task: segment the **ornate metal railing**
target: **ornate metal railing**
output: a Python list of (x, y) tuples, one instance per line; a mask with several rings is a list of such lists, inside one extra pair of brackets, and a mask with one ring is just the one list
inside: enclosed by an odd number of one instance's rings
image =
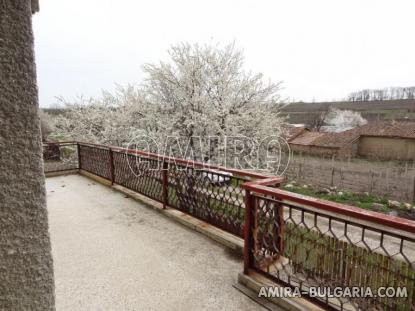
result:
[[(277, 176), (272, 177), (246, 171), (237, 170), (128, 149), (76, 142), (44, 144), (45, 172), (83, 170), (144, 195), (162, 203), (164, 208), (172, 207), (245, 239), (244, 256), (244, 274), (254, 271), (284, 286), (299, 288), (304, 295), (327, 309), (348, 310), (415, 310), (415, 222), (335, 203), (294, 194), (278, 188), (283, 179)], [(406, 297), (331, 297), (321, 293), (330, 289), (346, 287), (371, 288), (375, 294), (380, 287), (402, 288), (406, 289)], [(311, 295), (311, 287), (323, 289), (318, 297)]]
[[(415, 223), (411, 221), (322, 200), (307, 197), (253, 183), (242, 185), (246, 190), (246, 208), (247, 216), (245, 238), (245, 274), (253, 270), (282, 285), (299, 289), (304, 294), (325, 308), (345, 310), (414, 310), (415, 303)], [(379, 297), (379, 293), (383, 295), (390, 286), (389, 295), (398, 295), (399, 290), (404, 297)], [(350, 297), (347, 290), (354, 291), (353, 287), (367, 292)], [(338, 297), (340, 291), (336, 293), (337, 288), (343, 289), (346, 297)], [(323, 293), (321, 297), (316, 297), (316, 293)]]
[[(49, 168), (53, 165), (53, 171), (76, 169), (80, 169), (96, 175), (162, 203), (164, 207), (174, 208), (238, 236), (243, 236), (243, 230), (245, 214), (244, 207), (244, 189), (240, 186), (247, 181), (266, 178), (267, 176), (260, 174), (202, 163), (123, 148), (76, 142), (44, 144), (45, 172), (50, 172)], [(71, 145), (72, 154), (67, 152), (65, 158), (63, 150)]]
[(45, 173), (49, 173), (66, 171), (75, 170), (79, 168), (78, 145), (76, 142), (48, 142), (43, 144), (43, 149), (44, 169)]

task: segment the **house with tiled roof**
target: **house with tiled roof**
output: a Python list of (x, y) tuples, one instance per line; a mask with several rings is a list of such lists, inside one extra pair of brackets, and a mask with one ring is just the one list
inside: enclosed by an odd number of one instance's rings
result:
[(295, 152), (300, 153), (315, 155), (330, 156), (338, 156), (340, 153), (340, 148), (333, 138), (336, 133), (321, 132), (314, 132), (307, 129), (300, 134), (288, 140), (291, 150)]
[(357, 154), (365, 157), (379, 159), (413, 160), (415, 160), (415, 122), (407, 121), (380, 121), (376, 122), (372, 122), (362, 127), (360, 130), (359, 140)]
[(371, 122), (363, 126), (354, 128), (340, 133), (318, 132), (313, 132), (306, 129), (296, 136), (291, 136), (288, 140), (289, 145), (294, 152), (316, 155), (343, 157), (349, 157), (358, 156), (375, 159), (415, 160), (415, 122), (411, 121), (378, 121)]

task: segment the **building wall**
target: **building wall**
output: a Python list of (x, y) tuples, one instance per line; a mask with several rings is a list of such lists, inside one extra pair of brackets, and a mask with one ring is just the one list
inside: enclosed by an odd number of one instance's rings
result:
[(38, 112), (38, 103), (33, 45), (32, 20), (32, 10), (36, 12), (36, 0), (5, 0), (0, 2), (0, 169), (0, 310), (54, 310), (54, 291), (53, 270), (45, 196), (45, 191), (41, 147), (41, 139)]
[(352, 157), (356, 155), (357, 150), (357, 146), (356, 146), (352, 144), (348, 144), (350, 145), (346, 145), (339, 149), (337, 153), (338, 158), (346, 159)]
[(415, 139), (392, 138), (382, 137), (373, 137), (365, 136), (360, 138), (359, 143), (358, 154), (369, 158), (380, 159), (412, 160), (415, 160)]
[(289, 143), (290, 149), (295, 152), (299, 153), (303, 153), (305, 154), (309, 153), (310, 148), (308, 147), (310, 146), (298, 145), (297, 145)]
[(299, 153), (307, 154), (312, 155), (331, 156), (335, 155), (339, 155), (339, 149), (335, 148), (320, 147), (316, 146), (299, 145), (293, 144), (289, 144), (292, 151)]

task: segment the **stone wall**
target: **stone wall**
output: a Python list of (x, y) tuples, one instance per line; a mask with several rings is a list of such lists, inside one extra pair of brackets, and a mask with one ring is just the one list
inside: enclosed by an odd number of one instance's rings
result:
[(380, 195), (390, 199), (399, 200), (405, 202), (415, 202), (415, 162), (389, 162), (369, 161), (361, 159), (343, 160), (338, 160), (327, 157), (326, 158), (306, 156), (294, 156), (286, 172), (285, 177), (289, 180), (295, 180), (299, 182), (313, 185), (319, 187), (324, 187), (335, 186), (340, 189), (363, 193), (367, 192), (371, 194)]
[(36, 70), (34, 58), (32, 24), (32, 10), (36, 12), (37, 0), (5, 0), (0, 2), (0, 153), (0, 310), (54, 310), (54, 290), (53, 271), (46, 205), (43, 167), (42, 163), (41, 140), (38, 112), (38, 95), (36, 83)]

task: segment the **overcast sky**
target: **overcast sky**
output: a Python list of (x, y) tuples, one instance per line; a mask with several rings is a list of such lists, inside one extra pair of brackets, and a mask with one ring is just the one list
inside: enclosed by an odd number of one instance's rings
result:
[(150, 0), (146, 1), (128, 0), (41, 0), (41, 10), (34, 17), (35, 44), (41, 107), (46, 107), (56, 103), (55, 96), (62, 96), (71, 100), (82, 94), (87, 97), (100, 95), (102, 89), (113, 90), (116, 83), (123, 85), (130, 83), (141, 84), (143, 77), (141, 69), (142, 64), (166, 59), (166, 51), (170, 45), (180, 42), (223, 43), (236, 42), (236, 46), (245, 51), (246, 69), (263, 73), (275, 82), (283, 81), (282, 96), (297, 100), (324, 100), (341, 99), (353, 90), (391, 86), (404, 86), (415, 85), (415, 25), (414, 21), (415, 1), (335, 0), (270, 1), (212, 0), (207, 1), (185, 0)]

